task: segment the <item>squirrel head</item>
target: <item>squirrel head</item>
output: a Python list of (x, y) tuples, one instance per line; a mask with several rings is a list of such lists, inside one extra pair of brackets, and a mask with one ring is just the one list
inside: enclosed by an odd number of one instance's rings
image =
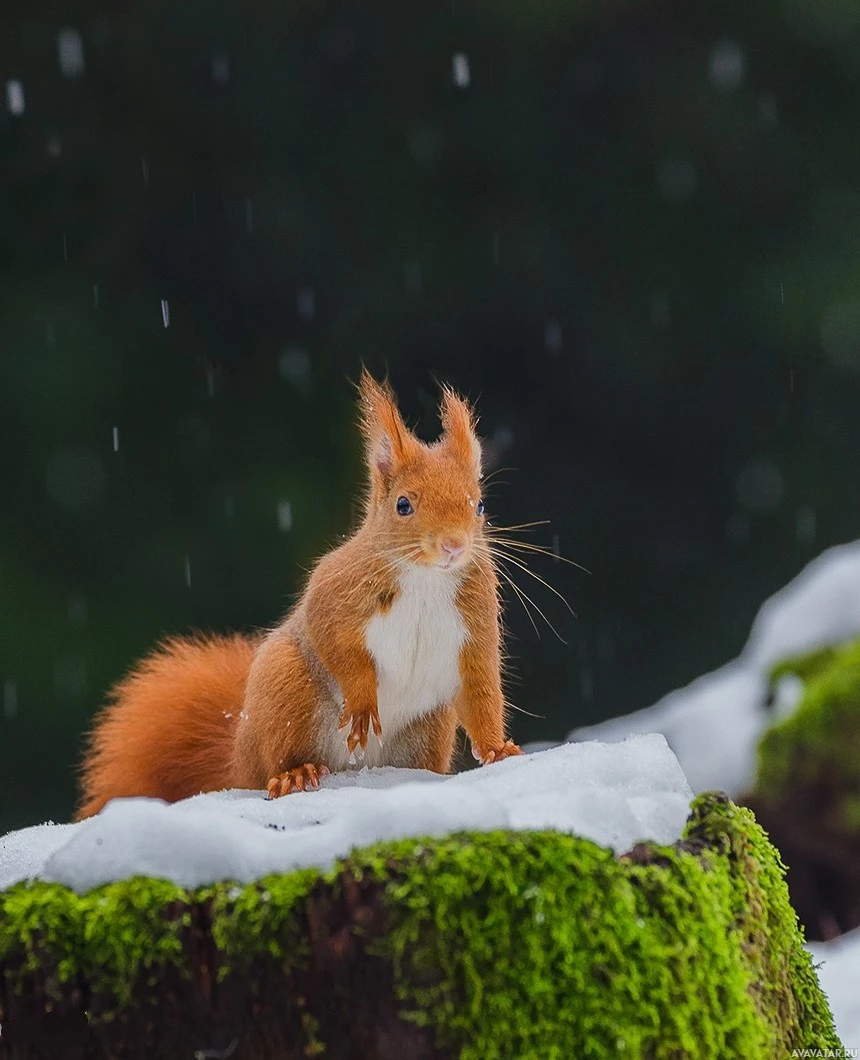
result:
[(380, 384), (364, 370), (359, 384), (361, 425), (365, 443), (370, 484), (365, 521), (381, 539), (382, 546), (396, 563), (457, 570), (472, 562), (484, 530), (483, 502), (481, 496), (481, 447), (475, 432), (476, 418), (470, 405), (447, 386), (443, 388), (439, 412), (443, 428), (442, 436), (432, 444), (424, 444), (406, 427), (397, 407), (396, 398), (387, 382)]

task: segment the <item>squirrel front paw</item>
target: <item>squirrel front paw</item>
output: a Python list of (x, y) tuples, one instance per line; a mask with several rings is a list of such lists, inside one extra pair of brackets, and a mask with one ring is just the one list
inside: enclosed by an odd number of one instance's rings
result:
[(320, 779), (330, 775), (330, 769), (324, 765), (317, 766), (309, 763), (302, 766), (277, 775), (269, 780), (267, 786), (268, 800), (274, 799), (291, 793), (295, 791), (304, 791), (308, 788), (318, 788)]
[(473, 746), (472, 751), (474, 757), (483, 765), (485, 765), (500, 761), (506, 758), (523, 754), (521, 748), (510, 740), (506, 740), (503, 744), (487, 749), (483, 749)]
[(367, 746), (370, 727), (379, 739), (382, 735), (382, 728), (378, 710), (378, 705), (374, 702), (369, 708), (355, 708), (348, 704), (344, 706), (338, 725), (339, 730), (344, 729), (347, 725), (351, 725), (347, 740), (348, 749), (351, 755), (359, 745), (364, 750)]

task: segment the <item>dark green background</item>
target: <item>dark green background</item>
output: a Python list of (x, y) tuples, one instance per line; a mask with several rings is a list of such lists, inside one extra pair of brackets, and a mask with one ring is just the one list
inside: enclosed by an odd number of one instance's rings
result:
[[(824, 547), (857, 535), (860, 437), (860, 9), (855, 0), (768, 0), (714, 3), (474, 0), (350, 5), (319, 0), (128, 0), (117, 4), (21, 1), (0, 8), (0, 77), (22, 82), (26, 111), (0, 119), (0, 829), (68, 816), (83, 732), (109, 684), (162, 634), (191, 628), (243, 629), (275, 623), (314, 557), (351, 526), (361, 467), (350, 389), (362, 359), (378, 373), (388, 366), (409, 420), (432, 437), (437, 376), (478, 398), (492, 463), (507, 468), (487, 502), (500, 524), (551, 519), (532, 536), (591, 569), (590, 577), (548, 560), (535, 565), (572, 602), (578, 621), (548, 592), (519, 578), (567, 642), (535, 633), (515, 601), (510, 608), (513, 701), (539, 717), (514, 716), (518, 740), (560, 738), (575, 725), (638, 707), (738, 652), (758, 604)], [(86, 69), (61, 71), (57, 37), (66, 26), (80, 33)], [(470, 86), (452, 83), (453, 55), (468, 56)], [(277, 510), (289, 501), (293, 526), (279, 529)]]

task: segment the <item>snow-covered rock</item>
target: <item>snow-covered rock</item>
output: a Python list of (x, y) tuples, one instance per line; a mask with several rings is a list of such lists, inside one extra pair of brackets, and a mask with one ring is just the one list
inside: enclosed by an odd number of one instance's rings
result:
[(28, 877), (58, 882), (83, 892), (101, 884), (138, 875), (161, 877), (190, 888), (226, 878), (247, 883), (265, 874), (312, 866), (326, 868), (353, 849), (380, 840), (443, 835), (463, 830), (552, 829), (586, 837), (620, 852), (644, 838), (667, 844), (679, 839), (693, 795), (676, 758), (660, 735), (650, 735), (615, 744), (571, 744), (453, 776), (389, 768), (339, 774), (325, 779), (320, 789), (267, 802), (260, 792), (226, 792), (203, 795), (171, 805), (143, 798), (113, 800), (99, 816), (74, 825), (45, 825), (14, 832), (0, 839), (0, 889)]
[(738, 659), (670, 694), (648, 708), (592, 726), (574, 730), (567, 739), (613, 741), (644, 733), (661, 732), (674, 750), (694, 791), (722, 789), (736, 796), (749, 788), (753, 780), (756, 747), (763, 731), (782, 715), (796, 695), (790, 687), (785, 687), (786, 703), (766, 707), (768, 671), (775, 663), (790, 656), (860, 635), (860, 541), (828, 549), (762, 606), (754, 622), (748, 641)]

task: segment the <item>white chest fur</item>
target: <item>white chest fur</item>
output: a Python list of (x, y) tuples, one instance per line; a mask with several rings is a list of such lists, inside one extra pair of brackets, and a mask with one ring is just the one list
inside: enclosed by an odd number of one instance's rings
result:
[(384, 735), (393, 734), (419, 716), (451, 701), (460, 684), (459, 653), (466, 638), (466, 629), (456, 603), (459, 580), (455, 572), (409, 565), (400, 576), (398, 594), (388, 613), (376, 615), (368, 624), (365, 631), (366, 644), (376, 666), (378, 678), (378, 708)]

